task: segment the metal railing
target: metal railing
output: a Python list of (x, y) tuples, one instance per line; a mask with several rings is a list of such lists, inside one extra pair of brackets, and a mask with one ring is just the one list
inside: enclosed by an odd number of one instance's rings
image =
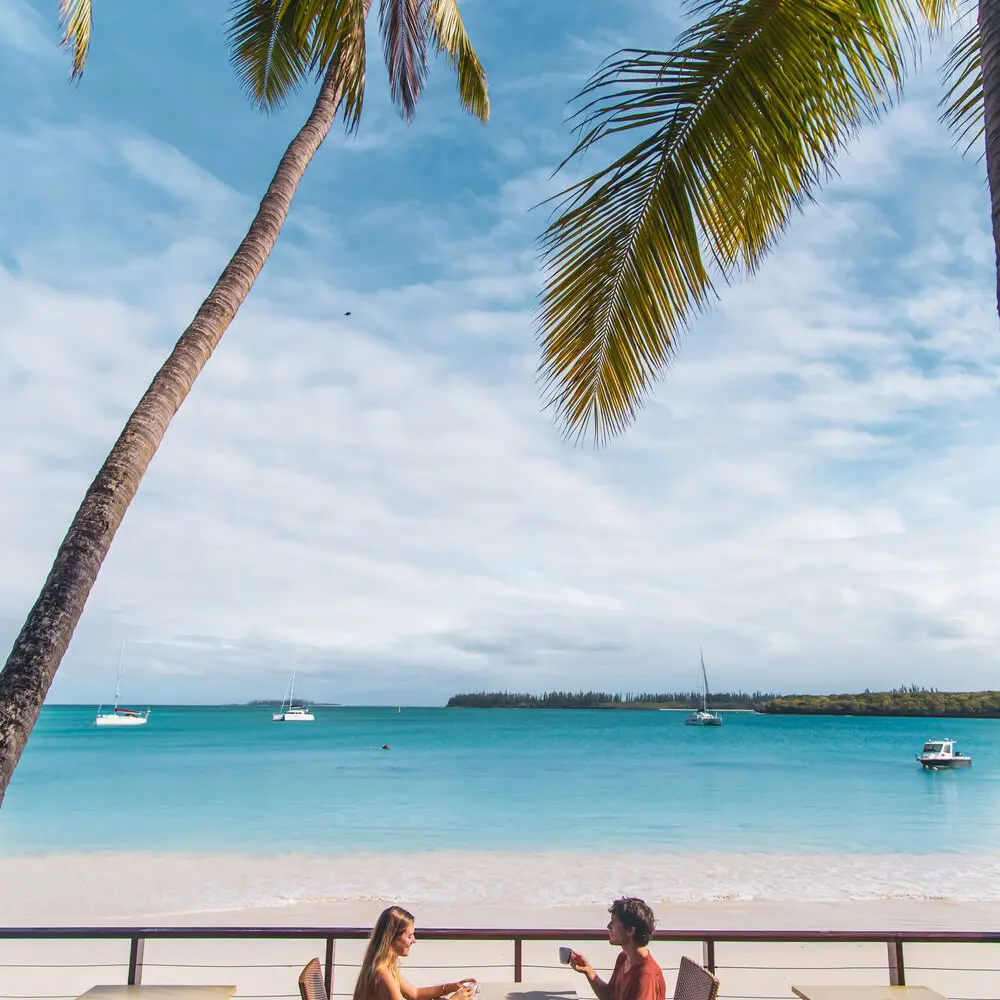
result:
[[(368, 927), (186, 927), (0, 927), (0, 940), (128, 940), (129, 950), (126, 984), (142, 984), (145, 944), (147, 940), (313, 940), (324, 943), (324, 982), (328, 997), (333, 997), (337, 941), (366, 940), (371, 932)], [(883, 944), (886, 948), (886, 969), (890, 985), (906, 985), (905, 944), (1000, 944), (1000, 932), (953, 931), (737, 930), (661, 930), (654, 933), (654, 940), (661, 942), (691, 942), (701, 944), (703, 965), (714, 973), (717, 969), (716, 948), (717, 943), (768, 944)], [(607, 941), (606, 930), (570, 928), (420, 928), (421, 941), (510, 942), (513, 948), (511, 967), (515, 984), (523, 982), (523, 942), (568, 941)]]

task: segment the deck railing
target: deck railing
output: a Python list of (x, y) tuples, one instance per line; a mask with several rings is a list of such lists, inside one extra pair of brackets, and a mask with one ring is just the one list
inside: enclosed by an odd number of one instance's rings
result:
[[(142, 984), (145, 944), (149, 940), (312, 940), (323, 943), (325, 984), (328, 996), (333, 997), (337, 942), (367, 940), (371, 930), (366, 927), (217, 927), (195, 926), (173, 927), (104, 927), (0, 927), (0, 941), (128, 940), (129, 948), (126, 982), (131, 985)], [(801, 930), (690, 930), (664, 929), (654, 933), (654, 940), (662, 942), (690, 942), (700, 944), (703, 965), (716, 972), (716, 945), (720, 943), (761, 944), (883, 944), (886, 949), (886, 971), (889, 985), (906, 985), (905, 944), (983, 945), (1000, 943), (1000, 932), (903, 930), (899, 931)], [(607, 941), (605, 930), (565, 928), (419, 928), (421, 941), (511, 942), (513, 983), (523, 983), (523, 942), (558, 941), (562, 942)]]

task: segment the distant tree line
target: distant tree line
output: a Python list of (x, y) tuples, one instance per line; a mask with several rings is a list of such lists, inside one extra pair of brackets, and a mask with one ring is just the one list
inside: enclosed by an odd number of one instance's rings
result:
[[(279, 707), (285, 703), (285, 699), (258, 699), (242, 703), (246, 707)], [(311, 700), (296, 697), (295, 701), (297, 705), (304, 707), (308, 707), (314, 704)]]
[[(859, 694), (801, 695), (779, 695), (760, 692), (720, 692), (711, 694), (709, 703), (711, 708), (752, 710), (768, 714), (946, 717), (1000, 717), (1000, 691), (964, 692), (946, 692), (914, 685), (903, 686), (877, 693), (867, 689)], [(539, 695), (509, 691), (489, 692), (456, 694), (447, 701), (447, 707), (492, 708), (613, 709), (693, 708), (701, 704), (701, 692), (645, 693), (613, 693), (598, 691), (551, 691)]]
[[(454, 695), (448, 700), (447, 707), (500, 708), (630, 709), (693, 708), (701, 704), (702, 692), (644, 693), (612, 693), (597, 691), (551, 691), (539, 695), (509, 691), (481, 692)], [(738, 708), (751, 710), (768, 701), (777, 698), (774, 694), (738, 691), (712, 693), (709, 704), (714, 708)]]
[(805, 695), (783, 696), (765, 702), (758, 707), (759, 712), (773, 714), (944, 717), (1000, 717), (1000, 691), (962, 692), (946, 692), (910, 685), (883, 692), (866, 691), (860, 694)]

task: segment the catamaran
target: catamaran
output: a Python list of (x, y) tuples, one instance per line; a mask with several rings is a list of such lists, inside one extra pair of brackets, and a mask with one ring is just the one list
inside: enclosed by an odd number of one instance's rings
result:
[(707, 705), (708, 697), (708, 689), (707, 676), (704, 663), (703, 654), (700, 649), (701, 663), (700, 669), (703, 685), (703, 704), (702, 709), (694, 711), (685, 718), (685, 725), (694, 726), (721, 726), (723, 722), (721, 715), (710, 712)]
[(294, 686), (297, 667), (297, 663), (292, 670), (287, 697), (282, 702), (281, 708), (278, 713), (273, 713), (272, 721), (290, 722), (303, 721), (314, 721), (314, 716), (305, 706), (294, 706)]
[(119, 707), (120, 685), (125, 645), (125, 640), (123, 637), (120, 650), (117, 675), (115, 696), (113, 710), (107, 713), (102, 713), (103, 703), (99, 706), (95, 724), (99, 726), (132, 726), (143, 725), (147, 722), (150, 711), (148, 707), (144, 712)]

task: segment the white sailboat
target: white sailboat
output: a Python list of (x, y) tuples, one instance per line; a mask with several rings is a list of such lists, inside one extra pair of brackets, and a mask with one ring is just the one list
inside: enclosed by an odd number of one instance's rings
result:
[(703, 684), (703, 704), (702, 709), (693, 712), (685, 718), (685, 725), (694, 726), (721, 726), (723, 723), (721, 715), (712, 713), (708, 709), (708, 687), (707, 678), (702, 651), (700, 649), (701, 663), (701, 673)]
[(119, 707), (120, 685), (125, 645), (124, 637), (121, 642), (117, 674), (114, 704), (112, 711), (106, 713), (102, 712), (103, 704), (99, 706), (95, 720), (95, 724), (99, 726), (136, 726), (146, 724), (150, 711), (149, 707), (143, 712)]
[(273, 713), (272, 721), (291, 722), (299, 722), (314, 721), (314, 715), (304, 707), (294, 705), (294, 686), (297, 669), (297, 662), (292, 670), (287, 697), (282, 702), (281, 708), (278, 713)]

